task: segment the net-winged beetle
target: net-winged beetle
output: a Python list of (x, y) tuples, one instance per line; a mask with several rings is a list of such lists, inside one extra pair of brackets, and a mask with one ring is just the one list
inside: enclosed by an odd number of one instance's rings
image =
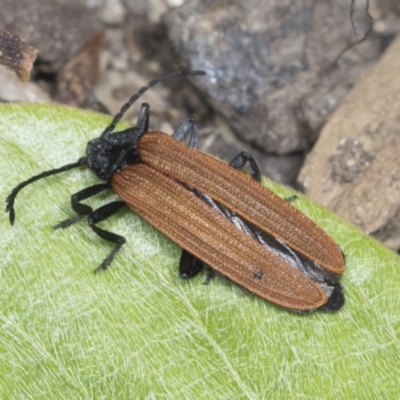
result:
[[(99, 138), (93, 139), (88, 143), (86, 156), (71, 164), (36, 175), (16, 186), (6, 200), (11, 224), (15, 221), (14, 202), (20, 190), (34, 181), (84, 165), (96, 173), (102, 183), (86, 188), (71, 196), (71, 205), (77, 215), (62, 222), (55, 228), (64, 228), (84, 218), (96, 234), (105, 240), (114, 243), (115, 247), (96, 270), (107, 269), (115, 256), (125, 242), (123, 236), (101, 229), (96, 225), (127, 205), (147, 221), (183, 248), (180, 263), (181, 278), (192, 278), (206, 265), (237, 284), (267, 300), (292, 310), (304, 312), (320, 309), (336, 312), (344, 303), (344, 295), (339, 282), (344, 271), (344, 258), (338, 246), (324, 231), (287, 201), (261, 186), (258, 166), (249, 153), (241, 152), (229, 165), (196, 150), (199, 134), (193, 118), (186, 119), (171, 136), (157, 131), (149, 131), (149, 104), (143, 104), (136, 126), (122, 131), (113, 132), (117, 124), (129, 107), (147, 90), (156, 84), (170, 78), (185, 75), (204, 75), (203, 71), (178, 71), (151, 82), (130, 98)], [(95, 210), (81, 201), (109, 189), (114, 190), (122, 200), (112, 202)], [(251, 178), (239, 172), (248, 161), (250, 165)]]

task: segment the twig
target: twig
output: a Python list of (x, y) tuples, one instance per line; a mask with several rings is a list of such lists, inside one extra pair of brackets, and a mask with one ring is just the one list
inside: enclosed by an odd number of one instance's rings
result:
[(14, 71), (20, 80), (24, 82), (29, 80), (32, 67), (37, 55), (38, 51), (37, 49), (31, 46), (27, 45), (23, 39), (6, 31), (0, 31), (0, 64), (2, 64), (8, 69)]

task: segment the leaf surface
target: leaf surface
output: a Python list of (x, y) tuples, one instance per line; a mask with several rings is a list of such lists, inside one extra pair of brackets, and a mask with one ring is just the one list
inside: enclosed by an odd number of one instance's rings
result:
[[(1, 213), (0, 250), (0, 352), (1, 356), (0, 393), (5, 398), (47, 399), (52, 398), (222, 399), (301, 398), (345, 399), (356, 398), (393, 398), (398, 397), (400, 308), (400, 261), (399, 257), (339, 218), (300, 195), (294, 204), (318, 223), (338, 242), (346, 257), (346, 270), (342, 281), (346, 298), (346, 305), (336, 314), (317, 312), (306, 315), (292, 313), (245, 292), (230, 282), (217, 278), (207, 286), (203, 285), (204, 275), (186, 282), (178, 278), (179, 248), (129, 210), (125, 210), (100, 225), (126, 237), (127, 243), (106, 273), (92, 274), (113, 246), (99, 239), (83, 221), (63, 230), (52, 231), (51, 226), (73, 215), (70, 205), (70, 195), (98, 181), (92, 173), (82, 167), (33, 183), (21, 191), (15, 202), (16, 220), (14, 227), (10, 227), (7, 214)], [(75, 161), (84, 155), (87, 141), (99, 135), (110, 120), (107, 116), (59, 106), (0, 105), (0, 152), (1, 196), (4, 200), (14, 186), (33, 175)], [(264, 181), (267, 187), (286, 198), (294, 192), (270, 181)], [(116, 196), (110, 193), (86, 201), (95, 207)]]

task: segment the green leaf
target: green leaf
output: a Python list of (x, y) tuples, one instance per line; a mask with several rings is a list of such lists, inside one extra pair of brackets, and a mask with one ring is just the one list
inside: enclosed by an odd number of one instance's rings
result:
[[(320, 312), (304, 315), (289, 312), (243, 291), (230, 282), (217, 278), (209, 286), (202, 285), (204, 275), (187, 282), (180, 280), (177, 273), (179, 248), (129, 210), (123, 211), (102, 225), (126, 237), (127, 243), (107, 272), (94, 275), (93, 271), (110, 251), (111, 245), (98, 238), (83, 221), (63, 230), (52, 231), (51, 226), (73, 215), (68, 196), (97, 181), (92, 173), (84, 168), (77, 169), (41, 180), (23, 189), (15, 202), (16, 220), (14, 227), (10, 227), (7, 214), (1, 213), (0, 312), (0, 397), (35, 399), (65, 398), (122, 399), (270, 399), (307, 398), (342, 399), (397, 398), (400, 369), (399, 329), (400, 325), (400, 258), (336, 216), (299, 195), (295, 205), (310, 216), (338, 242), (346, 257), (346, 270), (342, 280), (347, 302), (340, 312), (333, 314)], [(29, 105), (1, 105), (0, 110), (1, 127), (0, 148), (1, 196), (3, 200), (18, 183), (40, 172), (75, 161), (84, 155), (87, 141), (99, 135), (110, 120), (107, 116), (59, 106)], [(286, 197), (293, 192), (267, 181), (268, 187)], [(111, 195), (103, 194), (90, 201), (95, 206), (104, 203)]]

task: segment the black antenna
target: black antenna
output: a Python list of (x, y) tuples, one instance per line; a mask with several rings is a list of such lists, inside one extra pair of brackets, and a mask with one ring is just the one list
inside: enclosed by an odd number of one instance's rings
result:
[(115, 127), (120, 120), (124, 114), (136, 100), (140, 97), (148, 90), (157, 84), (164, 81), (172, 78), (186, 75), (197, 76), (206, 75), (205, 71), (197, 70), (190, 71), (176, 71), (163, 76), (163, 77), (152, 80), (148, 85), (143, 87), (124, 104), (120, 110), (118, 114), (116, 114), (111, 123), (104, 131), (101, 136), (102, 137), (113, 131)]
[[(373, 28), (373, 19), (369, 11), (369, 0), (366, 0), (365, 5), (365, 14), (368, 20), (368, 26), (363, 36), (358, 40), (348, 45), (338, 54), (334, 60), (331, 65), (332, 67), (336, 66), (339, 60), (343, 55), (345, 53), (350, 49), (355, 46), (360, 44), (366, 40), (371, 32)], [(351, 0), (350, 11), (350, 19), (353, 30), (356, 36), (359, 35), (355, 25), (353, 15), (354, 17), (354, 10), (355, 0)]]
[[(6, 200), (6, 212), (9, 212), (10, 222), (13, 226), (15, 219), (14, 203), (17, 195), (21, 189), (34, 182), (43, 178), (53, 175), (87, 164), (87, 157), (82, 157), (77, 162), (63, 166), (62, 167), (46, 171), (32, 177), (16, 186)], [(127, 103), (123, 106), (118, 114), (114, 117), (112, 122), (104, 131), (101, 136), (103, 136), (113, 131), (113, 130), (124, 114), (129, 108), (142, 94), (155, 85), (170, 78), (186, 75), (205, 75), (205, 71), (194, 70), (192, 71), (178, 71), (170, 73), (160, 78), (152, 80), (147, 86), (141, 88), (138, 93), (131, 97)]]
[(14, 205), (15, 199), (20, 190), (32, 183), (43, 178), (63, 172), (67, 171), (80, 166), (86, 164), (86, 158), (80, 158), (77, 162), (63, 166), (59, 168), (46, 171), (32, 177), (16, 186), (6, 200), (6, 212), (9, 212), (9, 216), (11, 225), (13, 225), (15, 221), (15, 216)]

